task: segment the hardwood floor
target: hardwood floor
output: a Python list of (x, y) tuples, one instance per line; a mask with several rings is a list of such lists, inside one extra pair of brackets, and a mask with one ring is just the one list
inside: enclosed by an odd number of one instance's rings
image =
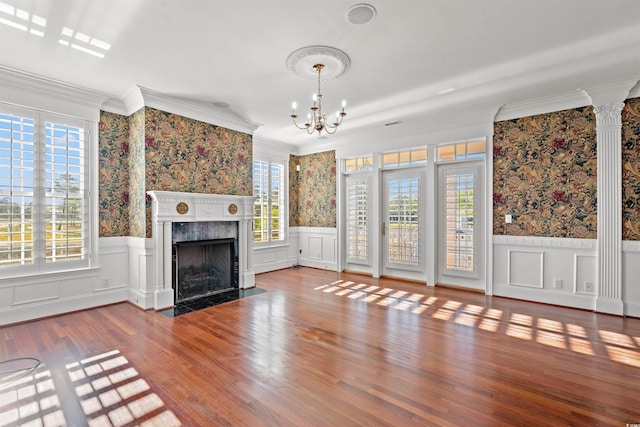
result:
[(18, 380), (0, 382), (0, 426), (26, 425), (289, 426), (477, 426), (622, 425), (640, 422), (640, 320), (499, 298), (447, 288), (432, 288), (399, 281), (304, 268), (295, 268), (257, 275), (256, 281), (265, 293), (173, 318), (140, 310), (126, 303), (0, 328), (0, 361), (18, 357), (36, 357), (42, 362), (35, 372)]

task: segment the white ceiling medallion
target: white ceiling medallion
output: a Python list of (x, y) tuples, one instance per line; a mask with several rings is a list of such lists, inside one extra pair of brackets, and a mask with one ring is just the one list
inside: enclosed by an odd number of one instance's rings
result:
[(377, 13), (376, 9), (372, 5), (364, 3), (353, 5), (348, 11), (345, 16), (347, 21), (352, 24), (357, 25), (361, 25), (366, 24), (370, 22), (376, 17)]
[(322, 81), (331, 80), (339, 77), (346, 72), (350, 68), (351, 62), (347, 54), (338, 49), (326, 46), (310, 46), (301, 48), (290, 54), (286, 61), (286, 65), (289, 70), (295, 74), (306, 79), (313, 80), (318, 79), (318, 71), (313, 67), (317, 64), (323, 64), (322, 75)]

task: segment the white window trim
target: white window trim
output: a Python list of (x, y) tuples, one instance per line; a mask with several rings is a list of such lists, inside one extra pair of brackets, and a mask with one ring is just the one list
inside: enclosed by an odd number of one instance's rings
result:
[[(0, 101), (0, 107), (4, 112), (18, 116), (34, 118), (34, 134), (35, 152), (39, 152), (36, 157), (44, 155), (44, 124), (47, 120), (57, 122), (65, 117), (74, 122), (82, 122), (84, 130), (85, 173), (85, 191), (84, 202), (86, 206), (86, 236), (84, 245), (85, 259), (76, 261), (68, 261), (57, 263), (46, 263), (43, 259), (33, 264), (1, 267), (0, 271), (4, 277), (0, 282), (17, 278), (27, 278), (33, 276), (41, 277), (62, 274), (75, 271), (95, 270), (98, 265), (98, 209), (96, 200), (98, 180), (97, 156), (98, 136), (98, 123), (89, 119), (77, 117), (62, 113), (54, 113), (34, 108), (20, 106)], [(41, 178), (34, 190), (34, 200), (45, 198), (42, 192), (45, 180)], [(43, 250), (44, 241), (34, 241), (34, 250)], [(36, 208), (35, 215), (45, 215)], [(41, 158), (37, 163), (43, 162)]]
[[(255, 155), (254, 152), (253, 162), (259, 161), (268, 162), (269, 166), (274, 163), (282, 164), (284, 169), (283, 188), (283, 193), (284, 204), (282, 207), (284, 224), (283, 228), (284, 238), (281, 240), (273, 241), (257, 242), (254, 240), (253, 231), (251, 236), (254, 249), (258, 250), (261, 249), (288, 246), (290, 233), (289, 226), (289, 158), (285, 159), (277, 157)], [(254, 166), (252, 162), (252, 172)], [(254, 223), (252, 219), (252, 228)]]

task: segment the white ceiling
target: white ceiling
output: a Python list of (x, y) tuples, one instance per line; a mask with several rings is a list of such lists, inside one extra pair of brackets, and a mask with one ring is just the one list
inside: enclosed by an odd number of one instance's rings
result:
[[(1, 2), (47, 19), (44, 38), (0, 23), (0, 65), (102, 92), (120, 99), (134, 84), (160, 93), (207, 103), (228, 102), (228, 111), (262, 125), (254, 134), (269, 140), (296, 145), (308, 144), (311, 137), (293, 127), (289, 118), (291, 102), (297, 99), (301, 116), (314, 90), (314, 82), (290, 73), (284, 63), (291, 52), (304, 46), (323, 45), (339, 48), (351, 58), (351, 69), (338, 79), (323, 83), (324, 104), (333, 112), (343, 98), (348, 101), (347, 116), (341, 129), (326, 142), (364, 142), (371, 138), (395, 138), (418, 132), (439, 111), (466, 105), (503, 105), (557, 94), (607, 82), (640, 78), (640, 0), (369, 0), (377, 10), (376, 20), (360, 26), (346, 22), (348, 8), (362, 0), (288, 0), (0, 0)], [(103, 60), (59, 44), (63, 26), (112, 44)], [(404, 124), (385, 128), (385, 123), (401, 120)], [(455, 92), (437, 95), (447, 88), (456, 88)]]

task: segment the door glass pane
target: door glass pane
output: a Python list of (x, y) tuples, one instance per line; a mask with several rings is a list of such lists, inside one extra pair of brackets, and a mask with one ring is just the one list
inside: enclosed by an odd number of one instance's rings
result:
[(415, 266), (419, 265), (419, 207), (420, 181), (418, 177), (388, 179), (388, 185), (389, 203), (387, 223), (388, 237), (388, 263), (411, 265)]
[(368, 263), (368, 203), (367, 199), (368, 193), (368, 179), (360, 179), (349, 177), (347, 181), (347, 256), (349, 262), (360, 263)]
[(446, 233), (445, 240), (446, 247), (445, 252), (446, 268), (450, 270), (474, 272), (474, 174), (470, 172), (447, 172), (445, 184), (445, 229)]

